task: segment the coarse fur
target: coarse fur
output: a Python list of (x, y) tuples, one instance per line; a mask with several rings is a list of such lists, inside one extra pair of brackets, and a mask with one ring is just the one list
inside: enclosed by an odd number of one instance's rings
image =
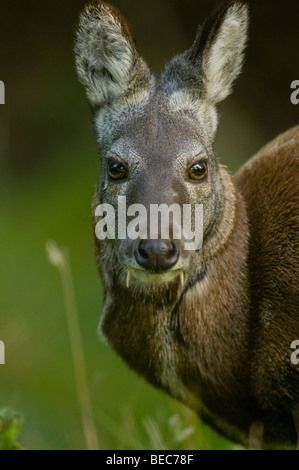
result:
[[(116, 207), (119, 196), (127, 196), (127, 205), (142, 204), (147, 208), (152, 204), (202, 204), (204, 212), (203, 229), (203, 245), (199, 251), (183, 250), (184, 239), (172, 243), (180, 254), (174, 265), (166, 269), (144, 269), (138, 260), (139, 241), (128, 238), (95, 240), (97, 262), (104, 286), (104, 307), (100, 328), (102, 334), (130, 366), (154, 385), (192, 408), (202, 419), (228, 438), (248, 446), (291, 448), (296, 445), (299, 426), (299, 368), (291, 363), (291, 343), (299, 337), (298, 292), (299, 252), (299, 127), (290, 130), (266, 146), (232, 177), (218, 161), (212, 148), (218, 123), (217, 104), (229, 95), (234, 81), (240, 72), (247, 38), (248, 8), (241, 1), (231, 1), (216, 11), (198, 31), (193, 45), (188, 51), (173, 58), (157, 82), (138, 53), (128, 24), (116, 9), (103, 2), (96, 1), (86, 7), (80, 18), (75, 47), (78, 76), (85, 87), (91, 107), (101, 156), (102, 168), (93, 203), (94, 211), (103, 202)], [(208, 169), (206, 178), (199, 182), (190, 181), (188, 170), (197, 162), (204, 162)], [(115, 182), (107, 173), (108, 162), (115, 162), (125, 168), (127, 177)], [(132, 276), (128, 290), (128, 271)], [(184, 286), (180, 276), (184, 272)]]

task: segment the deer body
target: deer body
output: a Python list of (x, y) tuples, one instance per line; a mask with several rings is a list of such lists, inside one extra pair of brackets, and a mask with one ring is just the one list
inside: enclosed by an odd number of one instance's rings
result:
[(192, 252), (183, 251), (183, 240), (165, 239), (95, 239), (97, 260), (104, 286), (104, 309), (101, 321), (101, 331), (127, 363), (150, 382), (189, 406), (210, 425), (234, 441), (250, 446), (252, 435), (259, 428), (265, 447), (294, 446), (297, 441), (299, 396), (299, 372), (290, 361), (292, 342), (299, 336), (298, 289), (299, 127), (291, 130), (271, 143), (231, 177), (217, 161), (213, 152), (213, 143), (217, 126), (217, 104), (229, 94), (234, 80), (240, 71), (246, 39), (247, 8), (238, 2), (232, 2), (213, 16), (198, 33), (191, 50), (172, 59), (158, 84), (138, 54), (127, 24), (117, 11), (103, 2), (94, 2), (81, 15), (76, 44), (77, 70), (92, 106), (103, 167), (94, 200), (94, 209), (103, 202), (115, 205), (118, 196), (126, 196), (130, 204), (141, 204), (148, 209), (151, 204), (202, 204), (204, 213), (203, 226), (203, 247)]

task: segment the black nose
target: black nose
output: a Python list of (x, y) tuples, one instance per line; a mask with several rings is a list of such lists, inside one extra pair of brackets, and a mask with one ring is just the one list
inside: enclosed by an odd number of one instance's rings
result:
[(153, 271), (158, 272), (162, 272), (167, 270), (174, 266), (177, 262), (179, 258), (179, 249), (173, 242), (160, 240), (142, 240), (137, 243), (134, 253), (135, 257), (138, 264), (144, 268)]

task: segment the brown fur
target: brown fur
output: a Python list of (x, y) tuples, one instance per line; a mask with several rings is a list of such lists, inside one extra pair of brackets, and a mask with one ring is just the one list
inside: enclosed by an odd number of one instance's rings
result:
[[(234, 180), (246, 203), (249, 223), (250, 240), (248, 257), (250, 292), (251, 303), (250, 304), (249, 319), (252, 326), (251, 341), (251, 387), (259, 405), (263, 410), (271, 426), (283, 427), (280, 432), (291, 437), (292, 422), (291, 411), (299, 401), (299, 368), (290, 363), (290, 345), (299, 335), (299, 318), (298, 314), (299, 298), (298, 282), (299, 264), (299, 126), (275, 139), (239, 170)], [(274, 418), (276, 413), (282, 420), (280, 425)], [(292, 441), (295, 442), (295, 432)], [(265, 430), (267, 439), (267, 425)]]
[[(272, 445), (295, 445), (296, 435), (291, 413), (294, 403), (299, 403), (299, 370), (290, 362), (290, 344), (299, 336), (298, 297), (298, 256), (299, 126), (275, 140), (247, 163), (233, 178), (237, 189), (234, 224), (228, 240), (211, 258), (212, 239), (202, 258), (208, 272), (206, 278), (185, 293), (179, 292), (178, 283), (157, 288), (152, 296), (146, 297), (143, 291), (131, 291), (119, 284), (116, 273), (111, 269), (112, 300), (102, 320), (102, 331), (126, 362), (151, 382), (192, 407), (203, 419), (228, 437), (248, 445), (248, 435), (251, 424), (258, 420), (265, 422), (265, 443)], [(175, 373), (183, 386), (173, 389), (170, 384), (162, 383), (164, 346), (165, 341), (170, 344)], [(222, 169), (225, 186), (231, 178)], [(110, 276), (107, 266), (101, 267)], [(111, 263), (111, 252), (108, 257)]]

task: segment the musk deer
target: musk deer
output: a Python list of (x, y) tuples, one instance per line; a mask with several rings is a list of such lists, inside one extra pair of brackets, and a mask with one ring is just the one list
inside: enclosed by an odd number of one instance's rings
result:
[[(94, 200), (94, 209), (103, 204), (116, 208), (116, 223), (122, 216), (118, 203), (123, 197), (135, 209), (124, 217), (136, 215), (136, 207), (165, 204), (169, 207), (200, 204), (203, 208), (203, 243), (199, 249), (184, 250), (184, 238), (164, 237), (137, 236), (95, 238), (97, 262), (104, 286), (104, 306), (100, 329), (118, 354), (134, 369), (151, 383), (187, 405), (212, 427), (233, 441), (257, 448), (295, 448), (299, 431), (299, 367), (291, 363), (291, 344), (299, 338), (298, 246), (299, 206), (299, 127), (295, 127), (271, 142), (232, 176), (217, 161), (213, 148), (217, 126), (217, 105), (230, 94), (234, 80), (240, 74), (247, 37), (248, 7), (240, 1), (232, 1), (218, 10), (199, 28), (194, 42), (190, 49), (172, 59), (157, 82), (137, 51), (130, 27), (118, 11), (106, 3), (97, 1), (86, 6), (80, 17), (75, 46), (77, 72), (91, 105), (102, 165)], [(101, 219), (96, 211), (95, 226)]]

